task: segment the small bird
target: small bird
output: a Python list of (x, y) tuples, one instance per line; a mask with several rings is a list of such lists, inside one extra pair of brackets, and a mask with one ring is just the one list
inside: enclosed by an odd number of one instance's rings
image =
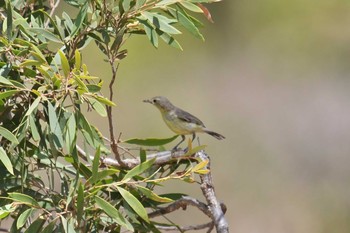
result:
[(147, 100), (142, 101), (144, 102), (151, 103), (159, 109), (164, 120), (168, 127), (174, 132), (179, 135), (181, 135), (182, 139), (172, 150), (176, 150), (179, 145), (186, 139), (184, 135), (193, 134), (192, 141), (195, 139), (197, 132), (203, 132), (208, 134), (214, 137), (219, 140), (225, 139), (225, 137), (218, 133), (208, 130), (205, 126), (201, 120), (189, 113), (173, 105), (166, 97), (161, 96), (157, 96)]

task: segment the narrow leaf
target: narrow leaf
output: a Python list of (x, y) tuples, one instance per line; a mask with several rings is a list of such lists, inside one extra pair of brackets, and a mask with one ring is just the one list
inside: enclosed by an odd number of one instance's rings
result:
[(25, 233), (42, 232), (41, 230), (43, 226), (46, 221), (46, 219), (45, 219), (38, 217), (24, 232)]
[(80, 222), (84, 213), (84, 208), (85, 204), (84, 199), (84, 188), (82, 183), (80, 183), (78, 187), (76, 206), (77, 206), (77, 222)]
[(156, 31), (163, 41), (169, 45), (173, 47), (178, 49), (183, 50), (180, 44), (171, 36), (167, 33), (157, 30)]
[(189, 10), (193, 12), (199, 13), (203, 13), (202, 9), (198, 6), (190, 2), (180, 1), (182, 2), (179, 2), (182, 6)]
[(179, 135), (175, 135), (175, 136), (168, 138), (160, 139), (156, 138), (138, 139), (137, 138), (129, 139), (125, 141), (122, 142), (124, 143), (133, 144), (147, 146), (158, 146), (167, 144), (175, 140)]
[(105, 104), (109, 106), (116, 106), (116, 104), (108, 99), (104, 97), (96, 95), (94, 95), (94, 98), (100, 102), (101, 103)]
[(64, 74), (66, 78), (67, 78), (70, 72), (70, 68), (68, 60), (64, 53), (60, 50), (58, 50), (59, 55), (61, 59), (61, 63)]
[(39, 208), (40, 208), (40, 206), (36, 200), (29, 196), (25, 194), (13, 192), (14, 193), (9, 193), (9, 195), (10, 199), (11, 199), (22, 204), (23, 204), (34, 207)]
[(17, 220), (16, 225), (17, 229), (21, 228), (22, 227), (23, 227), (27, 220), (31, 215), (33, 213), (34, 209), (30, 208), (31, 209), (28, 209), (21, 213)]
[(63, 44), (63, 41), (53, 33), (47, 30), (48, 29), (40, 28), (28, 28), (26, 29), (30, 32), (33, 32), (44, 37), (50, 41), (58, 43)]
[(50, 127), (51, 133), (50, 131), (51, 137), (52, 137), (57, 149), (58, 149), (62, 148), (63, 142), (62, 132), (60, 126), (56, 113), (55, 109), (49, 101), (48, 102), (47, 101), (48, 105), (49, 125)]
[(13, 84), (6, 78), (0, 75), (0, 83), (7, 84), (5, 85), (13, 86)]
[(77, 48), (75, 51), (75, 68), (78, 70), (80, 70), (81, 66), (81, 54)]
[(0, 127), (0, 135), (4, 137), (8, 140), (15, 144), (19, 144), (19, 143), (16, 137), (14, 137), (16, 136), (11, 133), (13, 132), (11, 132), (5, 128), (1, 126)]
[(166, 32), (170, 34), (181, 34), (181, 32), (174, 27), (169, 24), (174, 23), (177, 21), (173, 19), (170, 19), (160, 14), (155, 13), (151, 12), (142, 12), (141, 15), (148, 19), (150, 23), (151, 23), (157, 28), (162, 31)]
[(122, 181), (122, 182), (126, 182), (132, 178), (133, 177), (139, 175), (152, 166), (156, 159), (157, 158), (153, 158), (153, 159), (147, 161), (136, 166), (127, 173), (124, 177)]
[(169, 11), (178, 21), (181, 25), (182, 25), (191, 33), (196, 37), (202, 40), (204, 40), (204, 38), (203, 36), (198, 29), (185, 12), (183, 13), (177, 10), (171, 9), (169, 9)]
[(20, 91), (16, 90), (8, 90), (10, 91), (1, 92), (0, 95), (0, 100), (3, 99), (4, 99), (13, 95), (17, 93), (18, 92)]
[(107, 114), (105, 106), (103, 105), (98, 101), (92, 98), (88, 98), (92, 106), (100, 116), (105, 117), (107, 116)]
[(95, 200), (98, 207), (102, 210), (120, 225), (128, 229), (128, 230), (133, 232), (134, 231), (133, 227), (121, 214), (116, 208), (106, 201), (98, 196), (95, 196)]
[(142, 186), (137, 185), (137, 189), (143, 193), (146, 197), (154, 201), (160, 202), (163, 203), (168, 203), (173, 201), (172, 199), (164, 197), (159, 196), (155, 193), (149, 189), (146, 188)]
[(149, 223), (149, 220), (148, 215), (145, 209), (139, 200), (129, 192), (126, 190), (120, 187), (117, 187), (117, 188), (119, 192), (122, 196), (123, 198), (136, 213), (143, 219), (148, 223)]
[(41, 97), (37, 97), (39, 98), (36, 98), (27, 111), (25, 115), (26, 116), (32, 115), (30, 114), (37, 108), (39, 103), (40, 103)]
[(33, 60), (27, 59), (29, 60), (26, 60), (19, 65), (20, 67), (35, 66), (39, 66), (43, 63), (42, 62), (37, 60)]
[(100, 166), (100, 147), (98, 147), (94, 156), (92, 167), (92, 178), (91, 176), (92, 183), (94, 183), (98, 181), (97, 179), (99, 164)]
[(4, 165), (5, 167), (8, 171), (10, 173), (13, 175), (14, 175), (13, 167), (12, 164), (5, 151), (1, 146), (0, 148), (0, 160)]

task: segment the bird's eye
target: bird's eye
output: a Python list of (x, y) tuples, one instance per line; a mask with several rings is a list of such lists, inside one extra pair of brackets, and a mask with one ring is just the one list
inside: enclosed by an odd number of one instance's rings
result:
[(153, 103), (156, 103), (157, 101), (157, 99), (155, 99), (154, 98)]

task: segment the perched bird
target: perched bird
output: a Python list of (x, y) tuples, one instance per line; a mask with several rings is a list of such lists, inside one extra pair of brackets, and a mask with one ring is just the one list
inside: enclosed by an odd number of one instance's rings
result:
[(185, 139), (184, 135), (193, 134), (192, 141), (195, 139), (197, 132), (203, 132), (208, 134), (214, 137), (219, 140), (225, 139), (225, 137), (218, 133), (208, 130), (205, 126), (201, 120), (189, 113), (173, 105), (166, 97), (161, 96), (157, 96), (147, 100), (142, 101), (144, 102), (151, 103), (159, 109), (164, 120), (168, 127), (174, 132), (179, 135), (181, 135), (182, 139), (173, 149), (174, 151)]

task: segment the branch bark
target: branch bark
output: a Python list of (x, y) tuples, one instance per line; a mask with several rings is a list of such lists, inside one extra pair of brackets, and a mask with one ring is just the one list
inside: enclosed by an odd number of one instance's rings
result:
[[(216, 197), (212, 179), (211, 172), (208, 173), (203, 175), (200, 175), (201, 183), (200, 187), (201, 187), (202, 192), (205, 197), (211, 212), (212, 216), (212, 220), (214, 221), (216, 229), (218, 233), (228, 233), (229, 231), (228, 224), (224, 216), (224, 212), (226, 212), (226, 206), (222, 206), (225, 208), (222, 208), (220, 203), (219, 202)], [(202, 151), (201, 151), (197, 153), (198, 158), (199, 157), (203, 160), (208, 160), (209, 162), (206, 167), (210, 172), (210, 159), (208, 155)]]

